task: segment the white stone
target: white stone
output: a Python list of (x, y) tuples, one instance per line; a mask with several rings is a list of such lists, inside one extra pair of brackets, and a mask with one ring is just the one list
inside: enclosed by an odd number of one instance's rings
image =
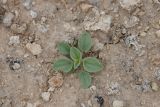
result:
[(157, 83), (153, 82), (152, 81), (151, 86), (152, 90), (154, 91), (158, 91), (159, 87)]
[(20, 42), (19, 38), (20, 40), (19, 36), (11, 36), (9, 39), (9, 43), (7, 44), (12, 45), (18, 45)]
[(47, 20), (47, 18), (46, 17), (42, 17), (41, 19), (41, 23), (45, 23)]
[(121, 7), (125, 9), (130, 11), (132, 8), (137, 6), (141, 1), (142, 0), (119, 0)]
[(12, 22), (14, 18), (14, 14), (10, 12), (7, 13), (6, 12), (3, 20), (3, 24), (7, 27), (11, 26)]
[(29, 54), (27, 52), (25, 55), (24, 53), (24, 58), (30, 57), (29, 56)]
[(36, 18), (38, 16), (37, 12), (36, 12), (32, 10), (30, 10), (30, 14), (32, 18)]
[(15, 64), (11, 67), (15, 70), (17, 70), (21, 67), (19, 63), (13, 63)]
[(92, 13), (96, 15), (93, 17), (86, 16), (83, 23), (85, 30), (96, 31), (96, 30), (100, 30), (106, 33), (108, 33), (108, 31), (109, 31), (112, 20), (112, 16), (103, 14), (100, 14), (100, 13), (97, 8), (92, 8)]
[(54, 92), (55, 88), (53, 87), (49, 87), (48, 92)]
[(29, 10), (31, 8), (32, 4), (32, 0), (23, 0), (23, 6), (27, 9)]
[(146, 32), (142, 32), (141, 31), (140, 36), (144, 37), (148, 34)]
[(41, 95), (42, 99), (47, 102), (50, 100), (50, 92), (43, 92)]
[(40, 45), (35, 43), (28, 43), (27, 42), (26, 47), (33, 55), (39, 55), (42, 51), (42, 49)]
[(85, 19), (84, 24), (84, 26), (85, 30), (89, 30), (94, 31), (99, 30), (103, 31), (107, 33), (109, 31), (112, 20), (112, 17), (109, 15), (102, 15), (102, 16), (98, 18), (97, 16), (98, 19), (93, 21), (91, 20)]
[(90, 91), (93, 93), (95, 90), (96, 92), (96, 85), (95, 87), (94, 85), (90, 87)]
[(122, 101), (117, 100), (113, 101), (113, 107), (124, 107), (124, 102)]
[(124, 17), (124, 25), (126, 28), (130, 28), (136, 26), (138, 23), (139, 25), (139, 18), (135, 16), (130, 16), (132, 17)]
[(160, 37), (160, 30), (156, 31), (156, 36), (159, 37)]

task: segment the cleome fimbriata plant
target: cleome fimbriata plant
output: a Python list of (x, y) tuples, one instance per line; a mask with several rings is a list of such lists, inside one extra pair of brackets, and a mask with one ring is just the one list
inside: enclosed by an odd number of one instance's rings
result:
[(59, 43), (57, 47), (59, 52), (65, 56), (64, 58), (61, 58), (57, 60), (53, 63), (53, 69), (56, 71), (61, 71), (65, 73), (75, 72), (78, 73), (78, 76), (81, 83), (81, 85), (83, 88), (87, 88), (91, 85), (92, 81), (91, 75), (89, 74), (94, 73), (101, 71), (103, 69), (103, 65), (102, 64), (97, 58), (93, 56), (94, 57), (87, 56), (89, 57), (85, 57), (85, 54), (89, 52), (91, 50), (93, 43), (92, 45), (92, 40), (90, 35), (91, 34), (87, 32), (83, 32), (80, 36), (77, 42), (78, 42), (77, 44), (73, 46), (73, 45), (66, 42), (63, 42)]

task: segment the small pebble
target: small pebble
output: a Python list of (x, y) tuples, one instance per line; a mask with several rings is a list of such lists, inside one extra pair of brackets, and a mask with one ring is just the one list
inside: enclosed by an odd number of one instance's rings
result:
[(150, 28), (151, 27), (147, 26), (144, 31), (147, 32)]
[(24, 53), (24, 58), (30, 57), (28, 56), (30, 55), (26, 53), (25, 55)]
[(156, 76), (154, 77), (158, 80), (160, 80), (160, 69), (157, 69), (154, 75)]
[(145, 37), (147, 33), (146, 32), (142, 32), (141, 31), (140, 36)]
[(47, 18), (46, 17), (42, 17), (41, 19), (41, 23), (45, 23), (47, 20)]
[(50, 92), (43, 92), (41, 95), (42, 99), (47, 102), (49, 101), (50, 97)]
[(54, 92), (55, 88), (53, 87), (49, 87), (48, 92)]
[(11, 36), (9, 39), (9, 43), (7, 44), (12, 45), (18, 45), (20, 42), (19, 38), (20, 40), (19, 36)]
[(109, 86), (107, 94), (110, 95), (115, 95), (120, 93), (120, 86), (116, 81), (115, 83), (111, 83), (110, 88)]
[(157, 83), (156, 82), (152, 82), (151, 85), (152, 90), (154, 91), (158, 91), (159, 87)]
[(3, 23), (6, 27), (10, 27), (14, 18), (14, 14), (10, 12), (6, 13), (5, 13), (3, 21)]
[(115, 100), (114, 102), (113, 100), (113, 107), (124, 107), (124, 102), (119, 100)]
[(40, 45), (35, 43), (28, 43), (27, 42), (26, 47), (33, 55), (39, 55), (42, 51), (42, 49)]
[(86, 107), (84, 103), (79, 104), (82, 106), (80, 107)]
[(29, 10), (31, 8), (32, 4), (32, 1), (34, 0), (23, 0), (23, 5), (25, 8)]
[(94, 91), (96, 91), (96, 86), (92, 86), (91, 85), (90, 90), (93, 94)]
[(160, 30), (156, 31), (157, 38), (158, 36), (160, 39)]
[(127, 31), (124, 27), (122, 30), (122, 34), (126, 34), (127, 32)]
[(21, 67), (19, 63), (14, 63), (12, 67), (14, 69), (12, 70), (17, 70)]
[(30, 14), (32, 18), (36, 18), (38, 16), (37, 12), (36, 12), (32, 10), (30, 10)]

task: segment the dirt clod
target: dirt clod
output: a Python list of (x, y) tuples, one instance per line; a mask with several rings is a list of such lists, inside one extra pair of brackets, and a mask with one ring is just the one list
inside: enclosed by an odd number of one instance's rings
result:
[(54, 88), (61, 87), (63, 84), (63, 78), (62, 74), (58, 73), (57, 74), (50, 78), (48, 82), (51, 88), (52, 87), (56, 87)]
[(27, 29), (27, 25), (28, 24), (24, 23), (20, 25), (18, 24), (12, 24), (11, 26), (11, 30), (14, 32), (12, 33), (19, 34), (24, 34)]
[(33, 55), (39, 55), (42, 51), (42, 49), (40, 45), (35, 43), (28, 43), (27, 42), (26, 47)]

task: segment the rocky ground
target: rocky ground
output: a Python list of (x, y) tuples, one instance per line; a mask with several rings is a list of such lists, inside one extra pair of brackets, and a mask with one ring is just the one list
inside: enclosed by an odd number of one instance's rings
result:
[[(94, 96), (101, 96), (104, 100), (103, 107), (160, 107), (160, 40), (160, 0), (0, 0), (0, 107), (101, 107)], [(98, 56), (101, 58), (105, 66), (105, 68), (99, 73), (92, 75), (93, 79), (92, 86), (88, 89), (81, 88), (79, 81), (75, 74), (65, 74), (57, 73), (52, 70), (52, 62), (54, 62), (59, 55), (56, 49), (57, 43), (64, 41), (71, 42), (81, 34), (85, 30), (90, 32), (94, 41), (93, 49), (99, 52)]]

